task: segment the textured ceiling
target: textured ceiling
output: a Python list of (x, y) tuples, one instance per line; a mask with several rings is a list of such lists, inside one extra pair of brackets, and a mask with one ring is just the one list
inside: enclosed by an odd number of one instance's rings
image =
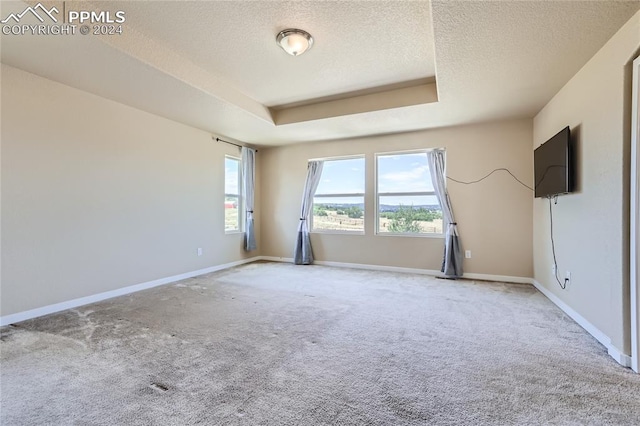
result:
[[(443, 1), (386, 1), (294, 2), (240, 1), (218, 2), (66, 2), (67, 9), (124, 10), (127, 18), (122, 36), (2, 36), (2, 62), (87, 91), (236, 140), (259, 145), (271, 145), (406, 131), (512, 117), (532, 117), (640, 7), (640, 2), (558, 1), (465, 2)], [(299, 27), (312, 33), (316, 42), (309, 52), (299, 57), (287, 56), (275, 44), (275, 33), (287, 27)], [(0, 15), (25, 10), (25, 2), (0, 2)], [(43, 1), (45, 5), (61, 4)]]
[[(499, 117), (509, 111), (516, 116), (534, 116), (550, 99), (640, 7), (640, 2), (592, 1), (521, 1), (471, 2), (433, 1), (433, 10), (436, 41), (437, 74), (441, 103), (459, 107), (471, 117), (475, 111), (483, 116)], [(479, 105), (483, 105), (483, 113), (477, 111)], [(640, 33), (637, 42), (640, 48)]]
[[(153, 2), (151, 6), (145, 2), (128, 4), (126, 8), (127, 23), (144, 35), (183, 55), (204, 69), (213, 70), (215, 74), (257, 101), (268, 106), (284, 104), (433, 76), (435, 72), (429, 2), (343, 1), (309, 1)], [(308, 54), (297, 57), (288, 56), (276, 46), (275, 37), (279, 31), (291, 27), (300, 28), (313, 34), (315, 44)], [(389, 31), (384, 28), (402, 23), (402, 31)], [(109, 8), (109, 2), (96, 3), (97, 7)]]

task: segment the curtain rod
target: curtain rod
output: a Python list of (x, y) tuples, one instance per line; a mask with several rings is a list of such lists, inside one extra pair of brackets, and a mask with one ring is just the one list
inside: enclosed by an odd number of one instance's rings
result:
[[(240, 148), (244, 147), (245, 146), (241, 145), (231, 142), (218, 138), (213, 138), (213, 135), (212, 138), (213, 139), (218, 142), (221, 142), (236, 146)], [(255, 152), (258, 152), (258, 150), (255, 150)]]

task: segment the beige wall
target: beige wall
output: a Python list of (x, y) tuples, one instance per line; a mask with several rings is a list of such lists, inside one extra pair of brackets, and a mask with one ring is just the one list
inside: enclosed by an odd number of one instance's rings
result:
[[(532, 120), (515, 120), (502, 122), (447, 128), (411, 133), (280, 147), (261, 151), (262, 170), (263, 216), (269, 218), (269, 225), (263, 228), (263, 255), (291, 258), (295, 241), (302, 192), (308, 159), (359, 154), (365, 154), (366, 160), (365, 235), (312, 234), (312, 243), (317, 260), (440, 270), (443, 250), (443, 238), (374, 236), (374, 153), (423, 148), (444, 147), (447, 151), (447, 175), (460, 180), (471, 180), (479, 178), (495, 168), (506, 167), (530, 185), (532, 177)], [(464, 248), (472, 251), (472, 258), (464, 261), (464, 272), (525, 277), (532, 277), (532, 193), (504, 173), (499, 173), (478, 184), (465, 186), (450, 181), (448, 185)]]
[[(250, 256), (243, 252), (241, 234), (224, 234), (224, 154), (239, 154), (233, 146), (213, 142), (208, 133), (2, 65), (2, 255), (1, 314), (6, 315), (140, 283), (238, 260)], [(197, 257), (197, 247), (203, 248), (203, 256)], [(260, 214), (256, 208), (258, 235)]]
[(565, 291), (561, 290), (552, 275), (552, 257), (549, 230), (549, 207), (546, 199), (534, 200), (534, 251), (535, 279), (558, 296), (572, 308), (612, 339), (613, 346), (629, 354), (629, 296), (628, 265), (629, 230), (628, 225), (628, 175), (630, 139), (629, 135), (631, 82), (631, 62), (640, 47), (640, 11), (580, 70), (540, 112), (534, 119), (534, 149), (565, 126), (570, 126), (577, 145), (577, 192), (560, 198), (554, 208), (554, 233), (559, 270), (562, 278), (567, 270), (572, 272), (571, 283)]

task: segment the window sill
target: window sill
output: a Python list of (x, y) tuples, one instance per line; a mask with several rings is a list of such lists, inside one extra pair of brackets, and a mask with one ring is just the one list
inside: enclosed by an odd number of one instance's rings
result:
[(425, 234), (403, 233), (382, 233), (378, 232), (374, 235), (384, 237), (400, 237), (404, 238), (408, 237), (419, 238), (427, 238), (444, 239), (446, 234)]
[(240, 230), (225, 230), (225, 234), (229, 235), (238, 234), (244, 234), (244, 231)]
[(350, 231), (330, 230), (313, 230), (309, 233), (323, 235), (323, 234), (344, 235), (365, 235), (365, 231)]

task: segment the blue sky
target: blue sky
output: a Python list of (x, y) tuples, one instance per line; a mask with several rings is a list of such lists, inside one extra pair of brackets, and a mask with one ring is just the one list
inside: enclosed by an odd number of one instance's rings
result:
[(225, 193), (238, 193), (238, 169), (239, 161), (225, 158)]
[(323, 194), (342, 193), (346, 194), (353, 193), (365, 193), (365, 162), (364, 158), (354, 158), (350, 159), (331, 161), (326, 161), (323, 166), (322, 178), (315, 194)]
[[(382, 155), (378, 157), (379, 192), (418, 192), (433, 191), (426, 153), (413, 153), (398, 155)], [(365, 193), (365, 162), (364, 158), (329, 161), (325, 161), (322, 177), (316, 194), (348, 193)], [(437, 204), (436, 197), (412, 196), (414, 197), (388, 196), (380, 199), (381, 204), (402, 205), (428, 205)], [(320, 203), (363, 203), (362, 197), (331, 198), (321, 197), (316, 200)]]
[(384, 156), (378, 156), (378, 190), (380, 193), (389, 192), (420, 192), (433, 191), (428, 165), (427, 157), (426, 153), (409, 154)]
[[(417, 153), (413, 154), (393, 155), (382, 155), (378, 157), (379, 192), (412, 192), (433, 191), (428, 166), (427, 158), (425, 153)], [(324, 194), (341, 193), (345, 194), (365, 192), (365, 158), (353, 158), (343, 160), (325, 161), (321, 179), (316, 194)], [(433, 205), (438, 204), (435, 196), (413, 196), (409, 197), (397, 196), (381, 196), (379, 204), (398, 205)], [(225, 187), (225, 193), (238, 193), (238, 188), (237, 178), (239, 161), (225, 158)], [(360, 204), (364, 202), (363, 197), (318, 197), (316, 203)]]

